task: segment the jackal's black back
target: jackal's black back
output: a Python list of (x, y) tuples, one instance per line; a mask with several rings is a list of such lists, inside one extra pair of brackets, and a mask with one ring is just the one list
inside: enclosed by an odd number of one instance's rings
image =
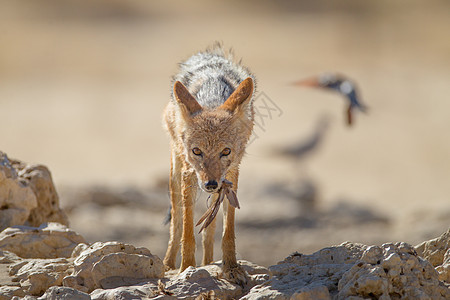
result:
[(180, 64), (180, 73), (174, 76), (174, 81), (179, 81), (185, 85), (189, 91), (199, 103), (202, 107), (214, 108), (220, 106), (232, 93), (243, 80), (249, 77), (256, 80), (250, 71), (239, 63), (234, 62), (231, 51), (227, 54), (219, 44), (203, 52), (199, 52)]

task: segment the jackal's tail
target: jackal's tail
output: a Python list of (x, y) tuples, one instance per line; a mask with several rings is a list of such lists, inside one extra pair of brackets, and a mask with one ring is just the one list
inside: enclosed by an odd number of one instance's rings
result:
[(166, 216), (163, 221), (163, 225), (166, 225), (170, 223), (172, 217), (171, 214), (171, 203), (170, 205), (167, 212)]

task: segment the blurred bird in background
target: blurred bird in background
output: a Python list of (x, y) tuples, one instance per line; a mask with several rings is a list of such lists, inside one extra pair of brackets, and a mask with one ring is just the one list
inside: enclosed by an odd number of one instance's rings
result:
[(363, 112), (367, 112), (367, 107), (361, 103), (359, 95), (356, 90), (356, 86), (354, 82), (343, 75), (331, 73), (324, 73), (324, 74), (295, 82), (294, 81), (294, 85), (299, 86), (306, 86), (317, 87), (327, 89), (334, 90), (345, 96), (349, 103), (347, 111), (347, 124), (351, 126), (353, 122), (353, 117), (352, 113), (353, 109), (357, 109)]
[(313, 132), (307, 137), (301, 139), (298, 143), (294, 144), (280, 148), (275, 149), (274, 154), (283, 156), (291, 158), (297, 161), (304, 160), (308, 157), (318, 149), (322, 143), (325, 135), (329, 127), (330, 122), (328, 117), (323, 117), (318, 120)]

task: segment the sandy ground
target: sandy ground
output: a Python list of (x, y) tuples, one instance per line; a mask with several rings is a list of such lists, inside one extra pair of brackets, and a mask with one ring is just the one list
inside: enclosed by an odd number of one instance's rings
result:
[[(64, 206), (69, 209), (72, 227), (92, 241), (116, 239), (147, 247), (163, 257), (169, 229), (161, 225), (168, 205), (167, 180), (169, 165), (168, 139), (161, 127), (161, 113), (169, 98), (170, 78), (177, 70), (177, 62), (219, 40), (231, 47), (258, 78), (260, 109), (264, 114), (263, 101), (277, 107), (276, 113), (263, 117), (242, 164), (239, 197), (242, 207), (237, 216), (237, 244), (240, 257), (262, 264), (274, 263), (294, 251), (306, 253), (348, 240), (365, 243), (379, 243), (396, 240), (414, 243), (437, 236), (448, 228), (450, 219), (450, 100), (450, 41), (447, 30), (450, 26), (450, 4), (446, 1), (413, 1), (392, 3), (388, 1), (340, 1), (331, 6), (322, 1), (246, 1), (180, 3), (173, 1), (12, 1), (2, 0), (0, 14), (0, 117), (1, 150), (20, 160), (46, 164), (51, 170)], [(370, 107), (369, 113), (356, 115), (355, 126), (349, 129), (344, 122), (345, 103), (337, 94), (290, 86), (290, 82), (323, 72), (336, 70), (358, 81), (364, 102)], [(325, 119), (329, 124), (321, 134), (317, 147), (296, 162), (273, 154), (273, 149), (298, 143), (307, 143)], [(205, 208), (204, 196), (198, 200), (199, 215)]]

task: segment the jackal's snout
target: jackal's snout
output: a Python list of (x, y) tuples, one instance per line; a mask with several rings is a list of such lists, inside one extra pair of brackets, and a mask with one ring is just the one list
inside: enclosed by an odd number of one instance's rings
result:
[(204, 184), (205, 188), (208, 192), (213, 192), (217, 190), (218, 188), (218, 184), (216, 180), (210, 180), (208, 181)]

